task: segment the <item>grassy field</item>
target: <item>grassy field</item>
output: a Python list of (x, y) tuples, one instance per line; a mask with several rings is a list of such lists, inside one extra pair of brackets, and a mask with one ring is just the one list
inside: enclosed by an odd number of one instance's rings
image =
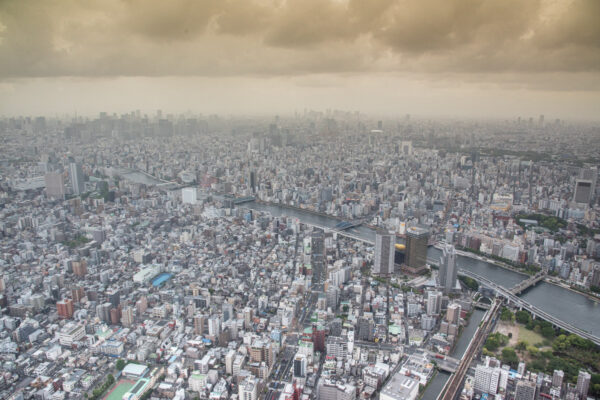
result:
[(113, 388), (104, 398), (104, 400), (122, 400), (123, 395), (126, 393), (134, 386), (135, 382), (128, 380), (120, 379)]
[(519, 328), (518, 339), (518, 341), (523, 341), (527, 342), (528, 345), (534, 345), (538, 343), (544, 342), (544, 338), (539, 334), (531, 330), (526, 329), (525, 326), (521, 325), (522, 324), (517, 324)]

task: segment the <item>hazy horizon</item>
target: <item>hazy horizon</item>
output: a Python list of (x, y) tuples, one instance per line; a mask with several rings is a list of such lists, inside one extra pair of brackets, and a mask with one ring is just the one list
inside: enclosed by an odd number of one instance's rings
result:
[(544, 115), (550, 119), (597, 121), (600, 98), (600, 2), (592, 0), (514, 0), (462, 1), (380, 0), (369, 2), (354, 0), (309, 0), (193, 1), (147, 2), (110, 0), (81, 3), (73, 1), (57, 2), (7, 1), (0, 4), (0, 115), (51, 115), (69, 113), (92, 115), (100, 111), (123, 113), (135, 109), (259, 115), (292, 113), (304, 109), (342, 109), (389, 116), (408, 114), (447, 117), (508, 118)]

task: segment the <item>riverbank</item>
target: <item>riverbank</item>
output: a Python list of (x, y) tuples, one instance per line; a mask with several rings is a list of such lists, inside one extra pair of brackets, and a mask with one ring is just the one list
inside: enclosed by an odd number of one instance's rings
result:
[[(510, 271), (524, 276), (528, 277), (531, 276), (523, 271), (523, 270), (502, 262), (498, 260), (492, 259), (485, 256), (476, 254), (468, 251), (465, 251), (460, 249), (456, 249), (456, 253), (459, 255), (481, 261), (489, 263)], [(434, 247), (439, 250), (443, 250), (443, 246), (437, 242)]]

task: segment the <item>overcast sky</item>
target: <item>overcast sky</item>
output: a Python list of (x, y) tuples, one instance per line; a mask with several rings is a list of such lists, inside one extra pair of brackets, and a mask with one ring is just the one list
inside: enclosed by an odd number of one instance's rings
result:
[(600, 0), (146, 0), (42, 0), (0, 0), (0, 115), (123, 112), (133, 110), (178, 112), (275, 114), (308, 108), (357, 110), (380, 115), (399, 115), (499, 117), (536, 116), (543, 113), (549, 118), (600, 119)]

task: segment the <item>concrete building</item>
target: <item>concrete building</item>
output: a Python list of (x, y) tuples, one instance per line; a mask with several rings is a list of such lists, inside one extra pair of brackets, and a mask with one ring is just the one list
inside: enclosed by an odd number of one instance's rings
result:
[(71, 180), (72, 190), (75, 195), (79, 195), (83, 193), (85, 185), (83, 172), (80, 165), (72, 161), (69, 166), (69, 175)]
[(419, 381), (403, 374), (397, 373), (392, 376), (392, 377), (388, 383), (382, 388), (379, 399), (382, 400), (414, 400), (418, 398), (419, 390)]
[(46, 190), (46, 194), (50, 197), (60, 199), (64, 199), (65, 195), (64, 179), (62, 174), (57, 172), (47, 172), (44, 177)]
[(395, 236), (390, 234), (380, 233), (376, 234), (374, 261), (373, 266), (373, 274), (379, 276), (388, 276), (392, 274), (394, 269), (395, 243)]
[(456, 253), (454, 246), (448, 243), (443, 249), (440, 259), (439, 272), (438, 276), (439, 284), (445, 294), (450, 293), (456, 286), (457, 276)]

